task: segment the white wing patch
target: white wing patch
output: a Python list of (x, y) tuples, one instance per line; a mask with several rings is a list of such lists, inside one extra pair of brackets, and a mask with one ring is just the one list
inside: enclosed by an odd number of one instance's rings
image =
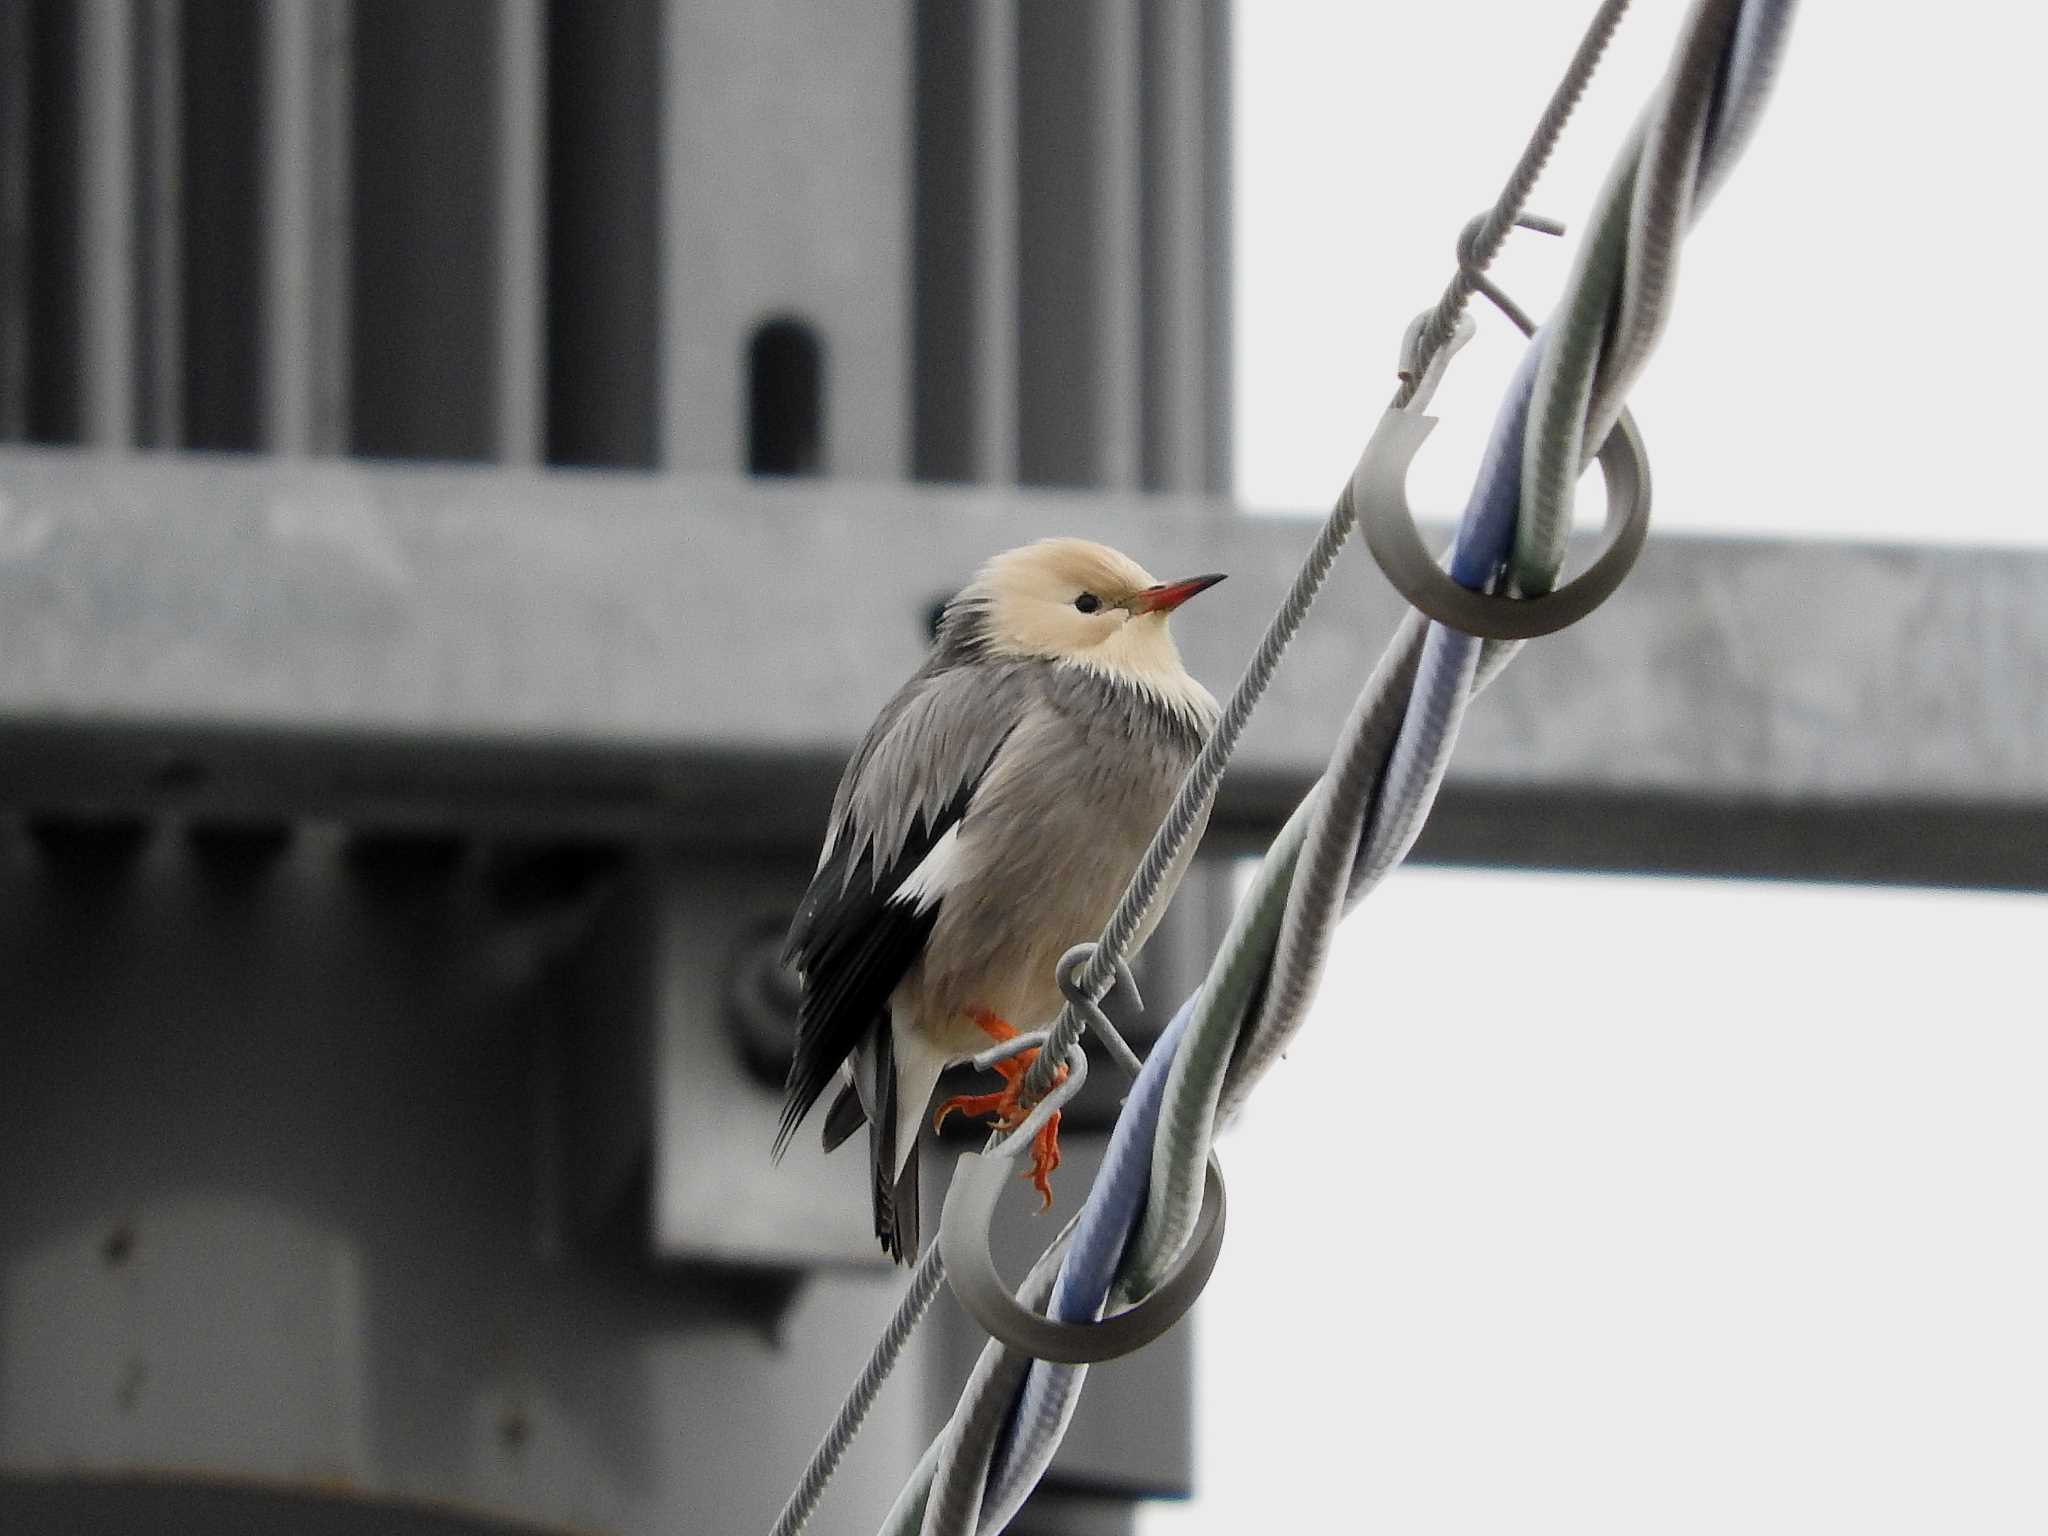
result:
[(910, 904), (919, 912), (929, 909), (950, 889), (959, 883), (964, 871), (965, 857), (960, 840), (960, 823), (955, 822), (940, 838), (894, 894), (890, 900)]

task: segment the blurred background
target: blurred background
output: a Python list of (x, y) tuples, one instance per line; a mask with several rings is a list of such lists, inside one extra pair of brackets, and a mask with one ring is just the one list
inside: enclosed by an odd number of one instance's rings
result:
[[(1081, 0), (0, 0), (0, 1530), (444, 1532), (766, 1530), (900, 1291), (871, 1241), (858, 1154), (768, 1161), (792, 998), (775, 956), (846, 753), (924, 647), (933, 611), (988, 553), (1052, 532), (1103, 538), (1157, 570), (1228, 570), (1233, 581), (1176, 625), (1193, 671), (1227, 689), (1387, 398), (1401, 327), (1442, 288), (1457, 227), (1491, 200), (1585, 22), (1579, 8)], [(2039, 1215), (2048, 1065), (2033, 951), (2048, 871), (2048, 520), (2031, 468), (2044, 312), (1989, 285), (2041, 236), (2034, 20), (1970, 3), (1914, 27), (1878, 8), (1812, 7), (1797, 24), (1774, 111), (1687, 250), (1676, 318), (1635, 401), (1657, 474), (1657, 536), (1609, 608), (1528, 652), (1479, 703), (1418, 858), (1348, 922), (1313, 1022), (1227, 1143), (1233, 1230), (1192, 1324), (1091, 1379), (1074, 1431), (1019, 1532), (1208, 1535), (1261, 1521), (1424, 1531), (2042, 1527), (2048, 1243)], [(1236, 760), (1206, 850), (1140, 968), (1159, 1020), (1202, 975), (1251, 856), (1310, 784), (1399, 612), (1364, 551), (1348, 552)], [(951, 1402), (980, 1339), (944, 1296), (813, 1527), (871, 1530)], [(1647, 0), (1631, 15), (1533, 207), (1574, 222), (1660, 70), (1682, 8)], [(1454, 515), (1518, 344), (1484, 314), (1412, 482), (1419, 506)], [(1116, 1106), (1109, 1070), (1069, 1119), (1061, 1207), (1078, 1201)], [(1539, 313), (1564, 277), (1571, 242), (1516, 235), (1497, 272)], [(1054, 1228), (1018, 1203), (1007, 1233), (1016, 1267)], [(964, 1141), (927, 1153), (932, 1202)]]

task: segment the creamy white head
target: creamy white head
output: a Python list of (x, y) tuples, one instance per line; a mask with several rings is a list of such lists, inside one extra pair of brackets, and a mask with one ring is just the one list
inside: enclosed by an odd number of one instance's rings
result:
[(949, 622), (973, 623), (973, 640), (986, 655), (1033, 657), (1084, 668), (1144, 688), (1168, 704), (1197, 715), (1214, 715), (1215, 701), (1186, 670), (1167, 626), (1168, 616), (1185, 601), (1224, 578), (1218, 575), (1161, 583), (1126, 556), (1106, 546), (1077, 538), (1054, 538), (1008, 551), (991, 558), (949, 608)]

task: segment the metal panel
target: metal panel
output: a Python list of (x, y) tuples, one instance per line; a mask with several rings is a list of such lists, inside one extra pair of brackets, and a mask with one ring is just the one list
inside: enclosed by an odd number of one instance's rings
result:
[[(897, 1298), (892, 1284), (823, 1274), (797, 1290), (786, 1280), (648, 1266), (643, 1229), (620, 1251), (546, 1240), (552, 1069), (583, 1024), (573, 1003), (610, 952), (507, 900), (482, 858), (396, 859), (311, 831), (265, 860), (219, 863), (168, 835), (95, 858), (90, 838), (0, 834), (0, 987), (14, 1000), (0, 1050), (0, 1519), (55, 1481), (59, 1515), (87, 1507), (88, 1488), (148, 1473), (191, 1482), (190, 1498), (128, 1503), (127, 1513), (248, 1520), (329, 1499), (300, 1529), (458, 1529), (513, 1522), (635, 1535), (764, 1529)], [(920, 1394), (887, 1394), (840, 1474), (819, 1528), (850, 1529), (886, 1503), (922, 1445)], [(630, 881), (590, 911), (597, 925), (646, 922)], [(227, 1476), (271, 1491), (252, 1512), (197, 1497)], [(427, 1502), (475, 1512), (470, 1522), (428, 1523)]]
[[(829, 485), (806, 486), (348, 465), (297, 468), (193, 459), (143, 465), (48, 449), (0, 453), (0, 797), (18, 803), (206, 806), (685, 830), (740, 840), (808, 842), (836, 772), (888, 689), (920, 659), (929, 609), (994, 548), (1042, 533), (1082, 530), (1131, 550), (1154, 567), (1227, 569), (1234, 579), (1176, 623), (1192, 668), (1219, 690), (1235, 676), (1311, 536), (1304, 521), (1235, 517), (1201, 501)], [(1949, 816), (2012, 816), (2048, 802), (2048, 700), (2012, 685), (2048, 668), (2048, 555), (1686, 539), (1656, 539), (1618, 598), (1586, 623), (1532, 647), (1471, 712), (1440, 819), (1466, 794), (1596, 806), (1651, 803), (1680, 827), (1723, 812), (1783, 817), (1835, 808), (1920, 807)], [(1269, 828), (1313, 776), (1396, 616), (1396, 601), (1362, 552), (1348, 553), (1280, 673), (1218, 804), (1221, 830)], [(2048, 851), (2036, 838), (2005, 852), (2002, 879), (2033, 880)], [(1912, 847), (1881, 843), (1880, 867), (1911, 870)], [(777, 571), (772, 590), (729, 579), (734, 570)]]
[(656, 1098), (653, 1221), (656, 1251), (675, 1258), (780, 1264), (861, 1264), (886, 1273), (891, 1267), (872, 1234), (865, 1138), (835, 1157), (821, 1152), (815, 1116), (776, 1166), (767, 1157), (782, 1098), (776, 1057), (786, 1063), (789, 1036), (751, 1065), (742, 1049), (741, 1021), (733, 1012), (729, 995), (741, 967), (772, 960), (811, 875), (813, 861), (797, 853), (779, 861), (753, 854), (716, 857), (682, 855), (666, 862), (658, 879), (655, 1006), (658, 1014), (652, 1070)]
[(784, 0), (745, 8), (671, 0), (663, 14), (663, 463), (672, 470), (729, 475), (745, 465), (745, 359), (755, 329), (778, 316), (799, 319), (820, 333), (825, 348), (825, 472), (865, 480), (902, 477), (910, 454), (910, 95), (912, 32), (910, 0)]

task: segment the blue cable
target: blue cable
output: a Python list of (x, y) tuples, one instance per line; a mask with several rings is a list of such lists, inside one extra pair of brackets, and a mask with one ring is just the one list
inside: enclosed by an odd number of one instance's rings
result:
[[(1137, 1224), (1149, 1182), (1149, 1163), (1172, 1061), (1192, 1019), (1200, 993), (1199, 988), (1184, 1001), (1147, 1057), (1114, 1126), (1101, 1168), (1082, 1211), (1048, 1305), (1048, 1315), (1067, 1322), (1093, 1322), (1105, 1307), (1125, 1248)], [(1064, 1430), (1087, 1368), (1037, 1361), (1027, 1375), (992, 1462), (982, 1523), (989, 1526), (1012, 1493), (1020, 1505), (1042, 1469), (1016, 1465), (1020, 1428), (1039, 1422)]]

